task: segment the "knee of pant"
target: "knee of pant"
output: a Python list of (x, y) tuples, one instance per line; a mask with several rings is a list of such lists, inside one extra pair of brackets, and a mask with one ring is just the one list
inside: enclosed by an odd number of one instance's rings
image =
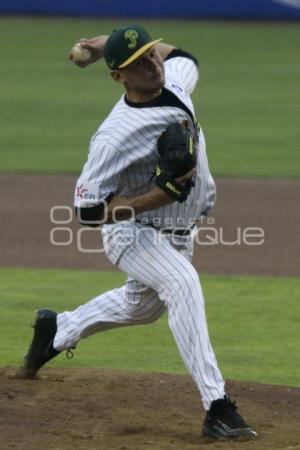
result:
[(181, 271), (180, 269), (177, 273), (172, 274), (168, 279), (167, 285), (169, 290), (175, 294), (182, 295), (182, 291), (188, 295), (191, 295), (191, 292), (201, 287), (200, 286), (199, 278), (198, 274), (192, 265), (188, 266), (184, 266)]

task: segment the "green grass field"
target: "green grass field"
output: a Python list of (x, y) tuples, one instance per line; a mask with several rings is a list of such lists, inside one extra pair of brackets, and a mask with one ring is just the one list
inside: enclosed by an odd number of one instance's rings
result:
[[(200, 122), (205, 130), (211, 169), (215, 176), (247, 176), (300, 178), (300, 87), (299, 32), (297, 24), (278, 23), (180, 22), (142, 21), (154, 37), (159, 37), (196, 55), (200, 62), (201, 80), (193, 96)], [(1, 57), (0, 84), (1, 99), (0, 172), (65, 173), (79, 172), (86, 158), (90, 137), (121, 95), (122, 89), (110, 79), (108, 70), (103, 62), (81, 71), (67, 60), (68, 51), (77, 39), (108, 33), (125, 21), (23, 18), (2, 18), (0, 19)], [(298, 329), (300, 280), (290, 279), (242, 277), (203, 277), (203, 286), (206, 298), (208, 321), (212, 340), (223, 374), (227, 378), (300, 386), (298, 348)], [(0, 268), (0, 367), (19, 365), (30, 341), (34, 310), (47, 306), (60, 311), (73, 308), (102, 292), (122, 284), (125, 276), (118, 273), (18, 269)], [(106, 367), (120, 369), (185, 373), (164, 315), (159, 321), (151, 325), (119, 329), (96, 335), (80, 342), (74, 360), (68, 361), (62, 354), (49, 365), (56, 367)]]
[[(200, 59), (201, 81), (193, 97), (201, 123), (206, 133), (209, 157), (214, 175), (225, 176), (299, 177), (300, 171), (300, 84), (299, 33), (298, 24), (174, 22), (143, 22), (155, 37), (164, 37), (166, 42), (172, 43), (195, 54)], [(67, 59), (68, 50), (78, 38), (108, 33), (122, 22), (118, 21), (12, 18), (0, 18), (0, 37), (2, 44), (0, 80), (1, 97), (0, 108), (1, 119), (0, 156), (0, 170), (16, 172), (79, 172), (86, 158), (89, 138), (120, 96), (122, 89), (110, 80), (107, 68), (101, 63), (82, 71), (71, 64)]]
[[(211, 337), (224, 377), (229, 378), (300, 386), (299, 372), (300, 362), (298, 357), (299, 333), (299, 306), (298, 295), (300, 287), (300, 279), (258, 278), (203, 277), (202, 283), (206, 299), (206, 306)], [(34, 310), (47, 306), (60, 311), (72, 309), (91, 298), (111, 288), (122, 285), (124, 278), (123, 274), (110, 272), (93, 272), (17, 269), (8, 269), (0, 268), (1, 301), (0, 306), (0, 366), (19, 366), (31, 338), (32, 331), (29, 325), (33, 320)], [(151, 325), (125, 328), (97, 334), (86, 340), (82, 340), (75, 352), (75, 357), (70, 361), (61, 355), (49, 365), (57, 367), (105, 367), (144, 371), (158, 371), (174, 373), (186, 373), (167, 325), (167, 319), (164, 315), (160, 320)]]

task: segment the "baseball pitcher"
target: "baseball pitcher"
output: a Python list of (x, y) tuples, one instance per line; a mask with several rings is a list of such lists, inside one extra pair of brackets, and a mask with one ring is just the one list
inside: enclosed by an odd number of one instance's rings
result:
[(197, 122), (191, 96), (198, 79), (197, 59), (187, 52), (153, 39), (141, 26), (131, 25), (114, 31), (109, 35), (80, 41), (69, 57), (77, 65), (83, 68), (104, 57), (113, 81), (122, 85), (125, 92), (91, 139), (87, 160), (75, 188), (75, 209), (79, 221), (85, 225), (101, 227), (106, 254), (112, 263), (129, 276), (124, 286), (102, 294), (71, 312), (57, 313), (46, 308), (37, 312), (33, 338), (22, 369), (25, 377), (32, 378), (44, 364), (64, 350), (74, 349), (80, 340), (94, 333), (124, 326), (152, 323), (166, 311), (169, 325), (181, 356), (199, 391), (206, 413), (202, 434), (216, 438), (256, 437), (256, 432), (247, 425), (226, 393), (224, 384), (208, 334), (203, 295), (198, 274), (192, 265), (193, 243), (199, 220), (208, 213), (215, 201), (215, 185), (209, 169), (203, 132)]

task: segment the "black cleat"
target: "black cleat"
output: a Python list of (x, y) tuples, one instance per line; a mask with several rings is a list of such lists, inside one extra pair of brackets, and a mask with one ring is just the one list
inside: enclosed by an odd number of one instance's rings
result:
[(60, 352), (54, 349), (53, 344), (54, 339), (57, 329), (57, 314), (53, 311), (46, 309), (42, 309), (37, 312), (35, 323), (33, 327), (34, 331), (33, 338), (28, 352), (24, 358), (24, 364), (22, 370), (22, 374), (24, 378), (34, 378), (38, 370), (47, 362), (60, 353)]
[(257, 437), (257, 433), (246, 424), (241, 416), (237, 411), (237, 407), (233, 401), (232, 403), (230, 399), (226, 394), (223, 399), (216, 400), (212, 402), (210, 409), (207, 413), (202, 428), (203, 436), (219, 439), (221, 438), (226, 439), (237, 439), (235, 438), (249, 439)]

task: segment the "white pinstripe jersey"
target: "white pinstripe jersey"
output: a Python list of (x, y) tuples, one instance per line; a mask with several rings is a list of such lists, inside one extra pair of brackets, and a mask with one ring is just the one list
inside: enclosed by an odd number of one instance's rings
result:
[[(187, 119), (188, 114), (183, 108), (171, 106), (147, 107), (135, 107), (127, 104), (124, 94), (91, 139), (87, 161), (77, 182), (75, 193), (75, 207), (87, 207), (99, 204), (111, 193), (127, 196), (134, 196), (148, 192), (154, 185), (153, 174), (157, 166), (158, 154), (156, 146), (158, 138), (169, 124)], [(193, 223), (200, 218), (202, 213), (213, 206), (215, 199), (215, 185), (209, 170), (206, 153), (203, 133), (200, 131), (197, 155), (197, 173), (195, 181), (195, 185), (186, 201), (182, 203), (174, 202), (168, 205), (137, 215), (138, 220), (147, 221), (159, 227), (175, 228), (180, 227), (188, 228)], [(196, 65), (191, 59), (179, 56), (165, 60), (165, 88), (170, 91), (194, 114), (194, 109), (190, 96), (198, 80), (198, 70)]]

